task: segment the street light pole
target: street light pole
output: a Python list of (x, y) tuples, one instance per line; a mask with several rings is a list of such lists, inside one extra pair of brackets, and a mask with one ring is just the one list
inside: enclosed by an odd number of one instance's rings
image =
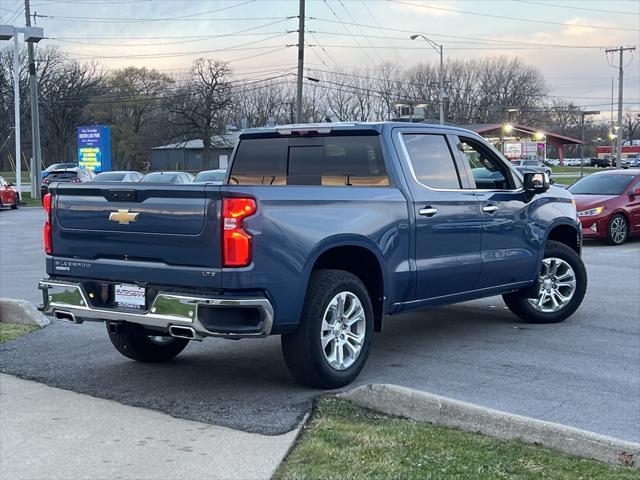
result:
[(444, 73), (443, 50), (443, 44), (438, 44), (422, 34), (415, 34), (410, 36), (410, 40), (414, 40), (418, 38), (422, 38), (435, 50), (439, 53), (440, 60), (439, 71), (439, 100), (440, 124), (445, 124), (444, 103)]
[(16, 188), (19, 196), (22, 196), (21, 185), (21, 149), (20, 126), (20, 104), (19, 81), (19, 53), (18, 36), (17, 33), (13, 36), (14, 43), (13, 62), (14, 96), (14, 119), (15, 127), (14, 131), (15, 145), (15, 159), (16, 181)]

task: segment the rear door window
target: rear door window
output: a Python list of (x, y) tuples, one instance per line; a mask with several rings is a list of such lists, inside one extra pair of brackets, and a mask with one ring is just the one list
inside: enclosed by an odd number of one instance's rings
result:
[(403, 134), (402, 138), (407, 151), (415, 179), (422, 185), (436, 189), (460, 189), (461, 185), (453, 156), (445, 136), (436, 134)]
[(378, 136), (360, 136), (338, 136), (303, 138), (281, 138), (247, 139), (241, 141), (233, 163), (229, 184), (260, 185), (312, 185), (335, 186), (386, 186), (390, 184), (381, 150)]

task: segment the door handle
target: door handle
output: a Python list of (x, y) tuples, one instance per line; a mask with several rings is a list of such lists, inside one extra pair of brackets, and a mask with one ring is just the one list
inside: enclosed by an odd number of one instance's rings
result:
[(482, 208), (483, 212), (489, 213), (493, 213), (497, 211), (498, 209), (498, 207), (493, 205), (489, 205)]
[(428, 207), (427, 208), (423, 208), (419, 210), (419, 214), (424, 216), (431, 217), (437, 214), (438, 210), (434, 208)]

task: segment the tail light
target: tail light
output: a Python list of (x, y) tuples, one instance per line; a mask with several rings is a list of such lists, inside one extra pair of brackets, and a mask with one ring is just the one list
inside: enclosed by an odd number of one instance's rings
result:
[(76, 177), (77, 178), (73, 178), (71, 181), (71, 182), (76, 183), (80, 183), (81, 181), (81, 179)]
[(47, 193), (43, 198), (43, 205), (45, 213), (45, 221), (43, 229), (43, 241), (45, 253), (48, 255), (52, 255), (52, 246), (51, 223), (51, 203), (52, 199), (51, 194)]
[(242, 267), (250, 264), (252, 254), (251, 235), (243, 229), (243, 219), (254, 214), (257, 209), (255, 200), (251, 198), (225, 198), (223, 201), (223, 214), (222, 219), (223, 225), (223, 267)]

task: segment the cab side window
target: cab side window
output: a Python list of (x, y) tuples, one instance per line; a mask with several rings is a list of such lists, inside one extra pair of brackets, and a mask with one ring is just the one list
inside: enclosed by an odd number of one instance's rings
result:
[(419, 183), (433, 189), (461, 189), (460, 181), (453, 156), (445, 136), (436, 134), (411, 134), (402, 134), (403, 142), (406, 147), (415, 178)]
[(518, 188), (521, 184), (514, 176), (507, 165), (495, 156), (491, 150), (481, 143), (473, 139), (464, 137), (459, 137), (458, 149), (464, 162), (469, 165), (475, 184), (475, 188), (485, 190), (509, 190)]

